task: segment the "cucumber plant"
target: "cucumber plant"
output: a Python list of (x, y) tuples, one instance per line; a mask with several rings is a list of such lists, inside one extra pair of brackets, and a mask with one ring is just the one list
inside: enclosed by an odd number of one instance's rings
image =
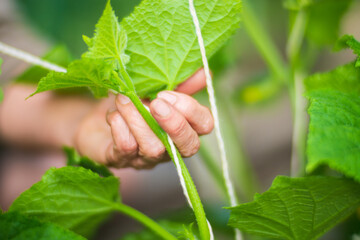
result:
[[(197, 0), (193, 1), (143, 0), (131, 15), (119, 22), (109, 2), (96, 26), (94, 37), (82, 36), (89, 49), (81, 58), (72, 62), (65, 68), (40, 60), (31, 62), (52, 70), (39, 81), (37, 89), (30, 97), (45, 91), (86, 86), (96, 98), (107, 97), (109, 92), (126, 95), (134, 104), (147, 123), (164, 145), (178, 171), (184, 193), (195, 215), (197, 230), (191, 225), (177, 226), (162, 222), (158, 223), (132, 208), (122, 203), (119, 193), (119, 180), (104, 166), (95, 163), (85, 157), (80, 157), (74, 150), (66, 149), (69, 167), (48, 170), (41, 180), (19, 196), (10, 207), (9, 211), (0, 215), (0, 233), (7, 239), (35, 239), (38, 235), (44, 238), (79, 239), (92, 236), (99, 225), (113, 212), (120, 212), (138, 221), (148, 228), (146, 232), (130, 235), (124, 239), (213, 239), (212, 227), (207, 218), (197, 190), (183, 159), (166, 133), (158, 124), (142, 103), (141, 98), (155, 98), (157, 93), (163, 90), (172, 90), (208, 62), (205, 57), (200, 54), (200, 50), (206, 50), (207, 57), (213, 56), (235, 32), (242, 18), (247, 32), (267, 64), (270, 72), (266, 85), (247, 85), (242, 92), (256, 92), (255, 100), (277, 93), (280, 88), (287, 87), (292, 104), (294, 127), (291, 167), (291, 177), (277, 176), (269, 190), (262, 194), (256, 194), (253, 201), (234, 206), (229, 198), (230, 210), (229, 226), (242, 231), (236, 233), (236, 239), (249, 238), (253, 235), (266, 239), (291, 239), (300, 240), (317, 239), (356, 211), (360, 205), (360, 169), (358, 145), (360, 138), (359, 126), (360, 44), (353, 36), (346, 35), (337, 42), (341, 19), (352, 4), (352, 0), (284, 0), (283, 5), (289, 12), (291, 21), (286, 51), (288, 62), (284, 61), (281, 55), (254, 13), (251, 2), (246, 0), (242, 9), (240, 0)], [(336, 44), (336, 49), (351, 48), (357, 56), (357, 60), (326, 73), (311, 74), (312, 65), (310, 59), (324, 47)], [(230, 192), (229, 186), (221, 176), (228, 173), (221, 173), (213, 164), (213, 156), (206, 154), (204, 160), (225, 194)], [(307, 103), (310, 120), (307, 131), (305, 107)], [(2, 51), (11, 54), (10, 48), (4, 47)], [(328, 166), (331, 170), (321, 171)]]

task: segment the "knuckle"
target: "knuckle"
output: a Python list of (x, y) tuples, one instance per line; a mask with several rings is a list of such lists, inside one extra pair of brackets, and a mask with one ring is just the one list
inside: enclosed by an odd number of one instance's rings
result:
[(147, 150), (144, 155), (145, 155), (145, 157), (152, 159), (158, 159), (162, 157), (165, 152), (165, 147), (163, 145), (157, 144), (153, 146), (152, 146), (148, 149)]
[(190, 157), (194, 155), (199, 151), (201, 144), (201, 143), (198, 137), (194, 137), (188, 144), (186, 148), (182, 151), (182, 155), (185, 157)]
[(138, 146), (136, 142), (134, 141), (128, 141), (120, 145), (121, 149), (120, 150), (126, 155), (130, 155), (137, 151)]
[(187, 127), (187, 122), (184, 118), (177, 123), (173, 125), (172, 129), (171, 129), (168, 131), (172, 134), (171, 135), (179, 136), (177, 137), (182, 136), (185, 134)]

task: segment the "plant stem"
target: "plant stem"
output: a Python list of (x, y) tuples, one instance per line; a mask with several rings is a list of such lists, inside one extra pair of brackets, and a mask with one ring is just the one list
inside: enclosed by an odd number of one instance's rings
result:
[(305, 33), (307, 18), (305, 10), (301, 10), (296, 13), (295, 21), (290, 33), (287, 48), (287, 54), (291, 64), (291, 83), (289, 87), (293, 111), (293, 135), (292, 144), (291, 167), (291, 176), (302, 176), (305, 174), (306, 150), (306, 113), (305, 108), (306, 104), (306, 100), (302, 95), (304, 90), (303, 81), (305, 76), (299, 71), (298, 60)]
[[(194, 213), (199, 227), (199, 231), (202, 239), (210, 239), (209, 229), (204, 210), (199, 196), (195, 185), (185, 164), (179, 152), (176, 150), (177, 155), (181, 169), (181, 173), (185, 181), (187, 191), (191, 206), (193, 207)], [(156, 135), (161, 141), (164, 145), (171, 158), (175, 164), (174, 156), (168, 139), (167, 134), (159, 125), (148, 110), (144, 106), (138, 96), (134, 93), (128, 93), (127, 95), (134, 104), (147, 123)]]
[[(119, 59), (121, 74), (126, 84), (128, 85), (129, 91), (125, 93), (130, 99), (149, 126), (156, 135), (161, 141), (164, 145), (167, 151), (175, 165), (178, 169), (178, 164), (180, 168), (178, 171), (180, 180), (185, 189), (183, 189), (185, 196), (186, 196), (190, 206), (192, 207), (196, 218), (200, 233), (201, 239), (210, 239), (210, 236), (212, 233), (206, 218), (205, 212), (195, 185), (185, 164), (181, 156), (181, 155), (175, 147), (170, 144), (168, 135), (160, 126), (150, 113), (145, 107), (138, 96), (136, 95), (135, 88), (131, 79), (127, 72), (125, 67), (120, 59)], [(175, 152), (173, 151), (175, 148)]]
[(274, 78), (283, 82), (286, 80), (287, 74), (286, 65), (283, 60), (277, 48), (255, 15), (250, 2), (244, 0), (244, 7), (242, 11), (242, 16), (245, 28), (249, 35), (252, 39), (255, 45), (271, 70), (276, 78)]
[(291, 166), (291, 176), (296, 177), (300, 177), (305, 175), (306, 147), (306, 142), (307, 126), (305, 106), (307, 101), (303, 96), (304, 86), (303, 84), (304, 74), (296, 73), (294, 77), (294, 89), (295, 107), (293, 115), (293, 129), (294, 127), (292, 141)]
[(160, 225), (150, 218), (137, 210), (129, 206), (120, 203), (114, 205), (114, 209), (136, 220), (144, 225), (150, 229), (159, 236), (167, 240), (176, 240), (177, 238), (160, 226)]
[(216, 161), (212, 156), (211, 152), (207, 143), (203, 141), (202, 142), (201, 147), (199, 151), (199, 153), (204, 164), (207, 169), (210, 173), (210, 174), (213, 178), (224, 196), (228, 195), (227, 194), (226, 186), (223, 179), (221, 171)]

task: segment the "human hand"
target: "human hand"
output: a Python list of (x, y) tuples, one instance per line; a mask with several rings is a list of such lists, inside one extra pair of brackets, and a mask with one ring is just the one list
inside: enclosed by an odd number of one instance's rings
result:
[[(130, 100), (126, 96), (118, 95), (102, 101), (99, 105), (80, 125), (76, 138), (76, 144), (79, 152), (101, 163), (118, 168), (132, 167), (137, 169), (152, 168), (157, 164), (169, 160), (164, 146), (152, 131)], [(166, 91), (159, 93), (157, 98), (150, 103), (149, 107), (152, 114), (159, 124), (170, 136), (181, 153), (184, 157), (189, 157), (195, 154), (200, 148), (200, 144), (199, 135), (209, 134), (213, 128), (213, 119), (209, 109), (199, 104), (196, 100), (189, 96), (205, 87), (205, 78), (204, 71), (200, 70), (178, 87), (176, 92), (172, 91)], [(114, 110), (108, 112), (108, 108), (114, 108)], [(105, 116), (108, 124), (108, 126), (105, 121)]]

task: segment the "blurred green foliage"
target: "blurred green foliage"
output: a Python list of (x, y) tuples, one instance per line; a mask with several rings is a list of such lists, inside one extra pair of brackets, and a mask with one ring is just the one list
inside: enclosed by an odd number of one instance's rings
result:
[[(82, 35), (92, 35), (95, 24), (101, 15), (106, 3), (106, 0), (26, 0), (16, 0), (19, 8), (29, 22), (41, 33), (57, 44), (62, 43), (66, 44), (75, 56), (80, 56), (80, 54), (86, 50), (86, 46), (83, 42)], [(117, 15), (120, 19), (132, 12), (133, 9), (141, 0), (119, 0), (113, 1), (112, 5), (115, 10)]]

